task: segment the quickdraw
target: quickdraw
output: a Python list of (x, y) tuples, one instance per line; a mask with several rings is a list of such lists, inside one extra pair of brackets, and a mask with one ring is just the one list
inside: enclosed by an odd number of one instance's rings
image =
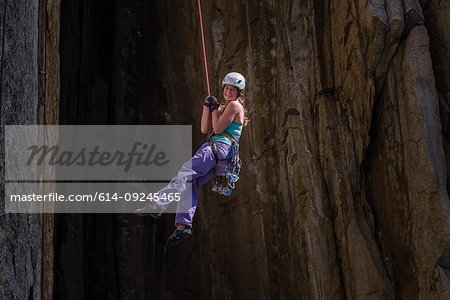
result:
[[(242, 162), (239, 157), (239, 145), (234, 137), (226, 132), (223, 132), (217, 135), (224, 136), (228, 138), (232, 141), (232, 145), (231, 145), (229, 161), (224, 173), (225, 174), (214, 174), (214, 185), (212, 189), (213, 191), (226, 196), (230, 195), (235, 187), (235, 183), (239, 180), (239, 174)], [(211, 138), (211, 148), (217, 163), (219, 161), (217, 151), (217, 147), (215, 142)]]

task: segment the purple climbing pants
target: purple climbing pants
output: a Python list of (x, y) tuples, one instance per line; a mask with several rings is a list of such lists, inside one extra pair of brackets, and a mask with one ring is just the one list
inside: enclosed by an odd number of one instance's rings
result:
[[(192, 222), (198, 202), (198, 188), (204, 184), (215, 174), (223, 174), (228, 164), (228, 159), (230, 155), (231, 146), (220, 142), (216, 142), (219, 161), (217, 164), (209, 142), (203, 144), (190, 161), (183, 164), (176, 177), (172, 179), (170, 183), (158, 192), (161, 196), (164, 193), (169, 194), (180, 193), (181, 197), (177, 205), (177, 211), (175, 221), (175, 227), (182, 223), (192, 228)], [(164, 211), (171, 202), (160, 200), (156, 202)]]

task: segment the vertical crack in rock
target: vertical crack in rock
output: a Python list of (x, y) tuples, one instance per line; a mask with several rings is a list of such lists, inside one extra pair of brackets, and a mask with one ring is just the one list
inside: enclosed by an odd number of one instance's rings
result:
[(450, 283), (450, 240), (449, 240), (445, 249), (441, 256), (437, 259), (436, 264), (437, 266), (441, 267), (441, 269), (445, 276), (447, 281)]
[(387, 27), (387, 31), (385, 36), (383, 48), (378, 65), (375, 72), (375, 85), (376, 93), (375, 98), (377, 98), (380, 92), (383, 88), (386, 76), (392, 59), (397, 49), (398, 44), (403, 33), (404, 29), (403, 9), (402, 4), (400, 0), (386, 0), (386, 12), (388, 20)]

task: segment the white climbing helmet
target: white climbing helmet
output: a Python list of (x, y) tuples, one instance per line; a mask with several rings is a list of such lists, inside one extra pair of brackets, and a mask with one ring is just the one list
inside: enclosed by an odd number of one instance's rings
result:
[(224, 78), (222, 84), (222, 86), (227, 85), (231, 85), (237, 87), (240, 91), (244, 91), (245, 85), (245, 80), (244, 76), (239, 73), (235, 72), (230, 72), (232, 73), (228, 73)]

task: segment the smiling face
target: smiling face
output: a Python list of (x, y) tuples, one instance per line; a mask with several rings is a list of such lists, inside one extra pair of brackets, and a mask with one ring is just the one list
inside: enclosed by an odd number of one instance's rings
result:
[(238, 95), (238, 90), (235, 86), (229, 85), (225, 85), (224, 87), (223, 94), (224, 98), (228, 101), (231, 101), (236, 100), (236, 99)]

